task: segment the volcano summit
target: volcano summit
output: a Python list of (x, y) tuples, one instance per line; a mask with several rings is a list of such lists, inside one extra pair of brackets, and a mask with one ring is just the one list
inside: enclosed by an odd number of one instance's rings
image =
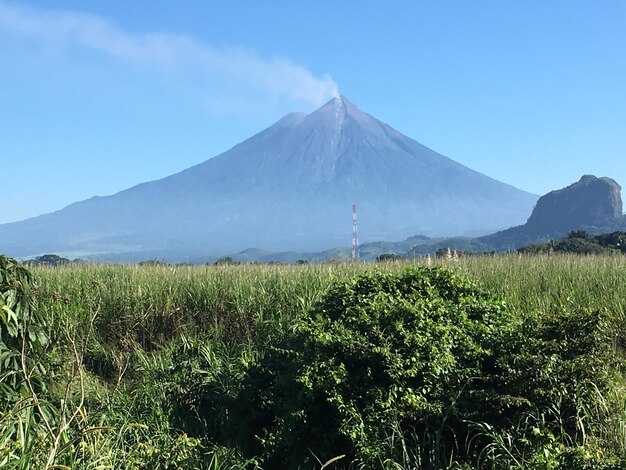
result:
[(537, 197), (483, 175), (429, 149), (361, 110), (344, 97), (337, 97), (310, 114), (294, 113), (286, 116), (272, 126), (223, 153), (202, 163), (163, 179), (141, 184), (111, 196), (91, 198), (50, 214), (0, 226), (0, 251), (15, 256), (29, 256), (48, 252), (103, 255), (156, 256), (171, 259), (193, 256), (229, 253), (250, 247), (272, 250), (316, 250), (349, 244), (351, 233), (351, 203), (358, 202), (360, 235), (364, 241), (399, 239), (413, 235), (457, 235), (472, 232), (491, 232), (522, 223), (528, 218)]

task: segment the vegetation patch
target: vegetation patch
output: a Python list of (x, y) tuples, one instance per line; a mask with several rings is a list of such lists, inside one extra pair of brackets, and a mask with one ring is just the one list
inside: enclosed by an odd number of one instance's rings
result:
[(571, 232), (566, 236), (557, 240), (552, 240), (546, 243), (525, 245), (517, 250), (519, 253), (528, 254), (539, 254), (554, 253), (577, 254), (591, 255), (592, 254), (626, 254), (626, 232), (619, 231), (594, 235), (588, 233), (584, 231), (580, 230)]
[(262, 441), (272, 467), (297, 468), (304, 462), (314, 464), (313, 455), (324, 461), (345, 454), (348, 461), (357, 460), (367, 467), (378, 465), (387, 457), (382, 443), (396, 428), (407, 430), (429, 438), (422, 453), (442, 453), (442, 462), (454, 446), (455, 435), (450, 430), (460, 431), (466, 413), (464, 396), (477, 378), (483, 375), (482, 366), (492, 355), (496, 339), (509, 325), (502, 303), (483, 292), (464, 279), (443, 268), (409, 268), (398, 274), (379, 271), (334, 284), (317, 306), (299, 316), (293, 331), (277, 343), (249, 373), (242, 399), (253, 404), (252, 413), (241, 417), (251, 434)]
[(0, 468), (126, 468), (131, 469), (210, 468), (371, 468), (416, 469), (473, 468), (497, 469), (522, 468), (546, 469), (625, 468), (626, 390), (623, 379), (624, 311), (626, 261), (621, 257), (490, 256), (432, 260), (434, 267), (408, 263), (282, 266), (66, 266), (33, 268), (38, 281), (10, 258), (2, 258), (2, 337), (0, 447)]

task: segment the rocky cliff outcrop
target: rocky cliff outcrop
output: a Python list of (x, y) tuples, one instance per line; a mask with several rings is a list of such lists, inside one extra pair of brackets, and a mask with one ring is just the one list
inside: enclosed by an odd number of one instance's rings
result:
[(593, 233), (607, 232), (619, 230), (626, 230), (626, 219), (623, 214), (623, 208), (620, 185), (613, 179), (606, 177), (598, 178), (592, 175), (584, 175), (579, 181), (564, 188), (550, 192), (539, 199), (526, 224), (508, 229), (479, 239), (483, 243), (497, 250), (515, 249), (525, 244), (541, 242), (559, 238), (571, 231), (578, 230), (584, 230)]
[(585, 175), (579, 181), (559, 190), (553, 191), (541, 197), (527, 222), (526, 227), (544, 232), (571, 230), (584, 226), (602, 226), (622, 217), (623, 210), (620, 185), (612, 179), (607, 177), (598, 178), (591, 175)]

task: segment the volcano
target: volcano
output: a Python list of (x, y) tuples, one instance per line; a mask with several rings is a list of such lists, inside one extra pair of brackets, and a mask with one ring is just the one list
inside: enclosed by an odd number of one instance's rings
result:
[(472, 170), (424, 146), (364, 112), (344, 97), (337, 97), (310, 114), (290, 113), (270, 127), (216, 157), (163, 179), (141, 184), (113, 195), (77, 202), (59, 211), (18, 222), (0, 225), (0, 252), (20, 257), (52, 252), (102, 256), (122, 254), (170, 258), (229, 253), (251, 247), (267, 250), (316, 250), (351, 244), (351, 203), (358, 203), (360, 238), (365, 241), (402, 239), (412, 235), (446, 236), (473, 233), (488, 233), (525, 222), (538, 197)]

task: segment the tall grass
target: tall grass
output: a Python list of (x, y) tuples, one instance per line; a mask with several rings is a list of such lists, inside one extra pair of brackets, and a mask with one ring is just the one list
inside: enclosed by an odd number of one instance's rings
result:
[[(236, 451), (187, 436), (170, 418), (174, 385), (166, 378), (175, 370), (184, 375), (186, 369), (177, 363), (181, 348), (198, 352), (198, 362), (189, 363), (187, 367), (213, 387), (222, 387), (226, 395), (231, 384), (223, 382), (219, 370), (238, 367), (250, 360), (290, 326), (297, 314), (315, 304), (333, 281), (348, 282), (357, 274), (375, 270), (399, 272), (407, 262), (303, 265), (159, 266), (87, 265), (32, 269), (38, 284), (35, 307), (50, 320), (52, 338), (56, 341), (56, 381), (51, 393), (69, 397), (70, 406), (83, 393), (85, 402), (66, 434), (56, 463), (71, 468), (175, 468), (174, 462), (185, 462), (191, 468), (254, 468), (254, 461), (245, 461)], [(499, 296), (519, 319), (581, 309), (607, 311), (618, 352), (626, 342), (626, 256), (537, 256), (497, 255), (433, 261), (465, 274), (487, 290)], [(626, 457), (626, 386), (616, 370), (615, 397), (607, 397), (612, 413), (598, 432)], [(400, 435), (389, 440), (403, 445), (389, 451), (390, 456), (400, 450), (400, 457), (380, 464), (386, 468), (428, 468)], [(82, 383), (67, 377), (68, 359), (79, 357), (79, 367), (86, 372)], [(71, 354), (66, 345), (69, 331), (81, 350), (79, 356)], [(32, 408), (25, 407), (17, 424), (27, 427)], [(34, 440), (11, 444), (33, 454)], [(517, 432), (523, 437), (526, 427)], [(347, 465), (339, 460), (335, 465)]]
[[(54, 301), (71, 305), (67, 312), (79, 319), (91, 308), (100, 308), (99, 318), (113, 331), (120, 329), (138, 329), (144, 346), (158, 346), (160, 340), (166, 340), (184, 327), (206, 331), (216, 327), (223, 328), (223, 334), (243, 335), (252, 334), (259, 323), (289, 321), (299, 310), (309, 308), (334, 280), (348, 279), (357, 273), (379, 269), (399, 271), (404, 262), (381, 263), (304, 265), (261, 265), (178, 267), (155, 267), (89, 265), (53, 268), (34, 268), (40, 287), (39, 308), (53, 308)], [(579, 307), (607, 310), (620, 317), (626, 309), (626, 256), (537, 256), (497, 255), (465, 258), (458, 261), (434, 261), (464, 272), (490, 291), (501, 296), (514, 311), (520, 314), (546, 312), (565, 307)]]
[(616, 315), (622, 316), (626, 306), (626, 256), (580, 256), (576, 255), (536, 256), (497, 256), (491, 257), (472, 257), (464, 259), (459, 265), (473, 278), (479, 281), (490, 291), (502, 296), (514, 311), (523, 314), (546, 312), (565, 307), (570, 308), (606, 309)]
[(166, 267), (106, 266), (86, 265), (88, 266), (34, 269), (39, 283), (38, 308), (53, 312), (63, 311), (80, 322), (87, 322), (94, 310), (98, 311), (96, 329), (106, 339), (135, 343), (148, 350), (157, 348), (178, 335), (199, 332), (216, 334), (233, 341), (255, 336), (259, 328), (289, 322), (299, 310), (308, 308), (334, 279), (345, 278), (358, 271), (373, 268), (360, 265), (322, 266), (270, 266)]

